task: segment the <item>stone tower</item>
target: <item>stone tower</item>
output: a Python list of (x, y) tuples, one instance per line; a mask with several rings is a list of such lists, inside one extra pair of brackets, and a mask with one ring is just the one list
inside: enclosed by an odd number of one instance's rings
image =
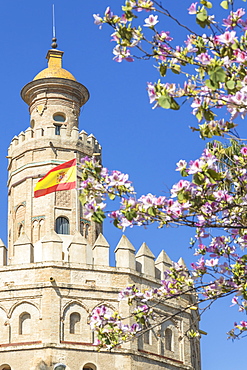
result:
[[(101, 156), (101, 148), (94, 136), (78, 130), (78, 120), (80, 109), (88, 100), (89, 94), (85, 86), (76, 81), (73, 75), (62, 67), (63, 52), (53, 48), (47, 52), (48, 66), (21, 90), (21, 96), (28, 105), (30, 113), (30, 127), (13, 138), (10, 145), (8, 155), (9, 162), (8, 195), (9, 214), (8, 219), (8, 258), (6, 246), (0, 241), (0, 370), (53, 370), (59, 362), (65, 364), (67, 370), (102, 370), (106, 368), (130, 370), (154, 369), (185, 370), (200, 370), (200, 348), (198, 338), (192, 341), (187, 338), (186, 333), (191, 326), (198, 327), (198, 314), (185, 309), (194, 302), (195, 298), (187, 295), (159, 306), (157, 310), (168, 318), (165, 322), (134, 341), (125, 344), (110, 353), (104, 350), (98, 353), (92, 344), (93, 336), (87, 324), (90, 313), (98, 305), (103, 303), (113, 310), (118, 310), (128, 318), (130, 308), (123, 302), (118, 302), (118, 291), (130, 284), (135, 284), (142, 289), (157, 285), (165, 269), (169, 268), (172, 262), (163, 250), (156, 260), (148, 246), (144, 243), (135, 255), (135, 248), (126, 237), (122, 236), (115, 250), (116, 267), (109, 266), (109, 245), (102, 233), (101, 227), (84, 217), (78, 198), (76, 190), (61, 191), (38, 198), (33, 198), (33, 190), (36, 182), (54, 167), (76, 157), (78, 163), (83, 156)], [(183, 313), (177, 314), (182, 307)], [(80, 180), (78, 173), (78, 185)]]
[[(62, 68), (62, 60), (63, 52), (56, 49), (52, 49), (47, 52), (48, 67), (42, 71), (29, 83), (22, 89), (21, 94), (24, 101), (28, 104), (30, 113), (30, 127), (25, 131), (14, 137), (10, 145), (8, 154), (9, 162), (9, 178), (8, 182), (9, 196), (9, 215), (8, 224), (9, 246), (9, 258), (15, 258), (13, 245), (21, 234), (25, 233), (35, 247), (44, 235), (52, 229), (68, 227), (67, 234), (74, 234), (77, 229), (93, 244), (101, 231), (100, 227), (83, 218), (83, 211), (79, 204), (76, 191), (64, 191), (51, 194), (45, 197), (33, 198), (33, 189), (37, 181), (51, 169), (60, 164), (76, 157), (79, 163), (81, 157), (87, 155), (91, 156), (96, 154), (100, 156), (101, 149), (93, 135), (88, 136), (84, 131), (79, 133), (78, 126), (78, 120), (80, 109), (87, 101), (89, 97), (88, 91), (83, 85), (76, 81), (71, 73)], [(40, 260), (40, 250), (37, 246), (34, 253), (34, 261)]]

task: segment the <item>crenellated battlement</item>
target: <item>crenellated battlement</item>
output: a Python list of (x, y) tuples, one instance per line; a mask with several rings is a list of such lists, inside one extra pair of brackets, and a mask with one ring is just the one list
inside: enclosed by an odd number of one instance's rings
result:
[(43, 140), (47, 141), (54, 140), (59, 141), (63, 140), (63, 142), (67, 140), (71, 144), (72, 140), (78, 147), (82, 146), (89, 149), (94, 153), (101, 153), (101, 147), (97, 140), (93, 134), (88, 134), (83, 129), (80, 133), (78, 129), (75, 125), (71, 131), (67, 129), (66, 125), (59, 126), (59, 132), (57, 126), (51, 125), (49, 126), (33, 128), (30, 127), (25, 130), (20, 132), (19, 135), (13, 137), (13, 138), (8, 149), (8, 156), (13, 156), (17, 148), (19, 152), (21, 148), (33, 142), (37, 147), (36, 140)]
[[(169, 269), (172, 265), (172, 261), (163, 249), (156, 258), (145, 242), (143, 243), (136, 253), (135, 248), (125, 235), (122, 236), (114, 251), (115, 255), (115, 266), (110, 266), (109, 261), (110, 245), (101, 233), (93, 245), (90, 245), (87, 239), (81, 235), (77, 230), (74, 235), (66, 235), (58, 234), (52, 230), (37, 243), (33, 245), (26, 234), (22, 234), (14, 243), (15, 255), (9, 261), (9, 265), (20, 265), (30, 263), (30, 264), (44, 262), (60, 262), (69, 263), (71, 266), (75, 265), (78, 269), (81, 264), (85, 270), (85, 264), (89, 270), (96, 268), (107, 268), (111, 267), (116, 272), (122, 269), (127, 270), (133, 274), (145, 275), (153, 279), (162, 279), (165, 270)], [(0, 241), (0, 266), (7, 266), (7, 260), (6, 256), (7, 250), (2, 241)], [(184, 264), (184, 261), (180, 259), (179, 263)], [(37, 255), (42, 256), (37, 259)]]

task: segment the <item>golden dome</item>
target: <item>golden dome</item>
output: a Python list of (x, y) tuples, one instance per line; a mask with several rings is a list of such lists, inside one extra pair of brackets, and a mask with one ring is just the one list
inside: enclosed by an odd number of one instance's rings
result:
[(49, 50), (46, 57), (48, 60), (48, 68), (45, 69), (40, 72), (35, 76), (33, 80), (36, 80), (46, 78), (52, 78), (54, 77), (58, 78), (62, 78), (71, 80), (76, 81), (75, 77), (68, 71), (62, 68), (62, 61), (63, 51), (60, 51), (56, 49), (53, 49)]

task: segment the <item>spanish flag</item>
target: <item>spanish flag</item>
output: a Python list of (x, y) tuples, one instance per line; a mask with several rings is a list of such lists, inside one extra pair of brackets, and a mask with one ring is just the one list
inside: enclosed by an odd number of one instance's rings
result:
[(36, 198), (57, 191), (74, 189), (76, 186), (76, 158), (57, 166), (48, 172), (44, 177), (39, 180), (34, 189), (34, 197)]

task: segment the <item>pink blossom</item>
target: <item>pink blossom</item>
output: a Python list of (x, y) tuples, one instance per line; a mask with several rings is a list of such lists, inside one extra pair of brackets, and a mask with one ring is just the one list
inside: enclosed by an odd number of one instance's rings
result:
[(142, 301), (145, 302), (153, 298), (153, 294), (152, 290), (148, 291), (148, 290), (144, 292)]
[(153, 84), (149, 82), (147, 85), (147, 89), (150, 103), (152, 104), (157, 98), (157, 97), (154, 85)]
[(190, 168), (189, 166), (188, 174), (194, 174), (200, 172), (202, 172), (202, 167), (204, 164), (203, 162), (197, 159), (197, 160), (191, 162), (193, 163), (190, 163)]
[(129, 175), (127, 174), (125, 174), (115, 170), (116, 171), (112, 171), (112, 175), (109, 176), (109, 182), (108, 186), (112, 187), (117, 186), (122, 186), (129, 187), (131, 186), (131, 182), (129, 180)]
[(194, 108), (192, 112), (193, 115), (197, 115), (196, 114), (202, 103), (202, 98), (200, 97), (196, 97), (193, 101), (191, 105), (192, 108)]
[(181, 170), (186, 168), (187, 164), (188, 163), (184, 160), (181, 160), (175, 164), (177, 165), (176, 171), (181, 171)]
[(245, 21), (241, 19), (240, 18), (239, 23), (244, 30), (246, 30), (247, 28), (247, 18)]
[(121, 17), (120, 22), (124, 24), (126, 24), (127, 23), (127, 19), (125, 14), (124, 13)]
[(194, 40), (191, 36), (187, 36), (187, 40), (185, 40), (185, 43), (187, 47), (188, 52), (192, 53), (197, 51), (198, 50), (194, 45)]
[(147, 27), (153, 28), (159, 21), (158, 20), (158, 15), (154, 16), (155, 15), (148, 15), (150, 16), (143, 21), (145, 22), (144, 26)]
[(242, 8), (240, 8), (236, 10), (238, 11), (232, 12), (231, 10), (230, 14), (227, 19), (223, 19), (223, 25), (226, 26), (227, 29), (230, 28), (232, 29), (233, 28), (237, 26), (237, 25), (242, 23), (241, 17), (245, 14), (245, 10)]
[(219, 260), (217, 258), (215, 259), (211, 258), (213, 259), (207, 260), (205, 261), (205, 265), (209, 267), (214, 267), (218, 264)]
[(196, 6), (197, 6), (197, 2), (193, 3), (192, 3), (188, 9), (188, 13), (192, 15), (197, 13)]
[(244, 14), (245, 16), (245, 10), (242, 8), (237, 9), (234, 13), (233, 13), (236, 18), (241, 18)]
[(174, 38), (170, 37), (170, 33), (169, 31), (165, 32), (166, 31), (161, 31), (160, 33), (156, 35), (156, 37), (158, 40), (163, 42), (164, 41), (172, 41), (173, 39)]
[(171, 196), (172, 198), (178, 195), (177, 194), (177, 193), (182, 190), (187, 190), (189, 188), (190, 184), (190, 182), (185, 180), (181, 180), (176, 184), (174, 184), (171, 190), (171, 194), (172, 194)]
[(215, 40), (220, 43), (228, 45), (234, 43), (236, 40), (236, 32), (234, 31), (227, 31), (223, 34), (218, 36), (215, 36)]
[(242, 147), (241, 149), (241, 153), (243, 156), (247, 156), (247, 147)]
[(196, 60), (203, 64), (204, 65), (206, 65), (210, 63), (212, 59), (207, 53), (202, 53), (198, 55), (195, 59)]
[(191, 267), (195, 270), (199, 270), (206, 271), (205, 263), (204, 258), (205, 257), (201, 257), (196, 263), (191, 263)]
[(234, 305), (238, 304), (238, 297), (234, 296), (231, 301), (232, 303), (231, 307), (232, 306), (234, 306)]
[(95, 346), (99, 346), (101, 343), (101, 342), (97, 337), (94, 341), (93, 345)]
[(113, 54), (115, 55), (113, 59), (114, 60), (117, 62), (123, 62), (121, 61), (125, 60), (129, 62), (133, 62), (134, 60), (130, 55), (130, 50), (125, 47), (121, 47), (120, 45), (116, 45), (114, 49), (113, 50)]
[(146, 210), (150, 207), (156, 205), (157, 199), (155, 196), (150, 193), (149, 194), (141, 196), (138, 200), (140, 202), (141, 202), (143, 208)]
[(240, 324), (244, 330), (245, 329), (247, 328), (247, 321), (240, 321)]
[(87, 202), (84, 207), (84, 215), (87, 216), (85, 217), (90, 216), (98, 210), (103, 210), (106, 206), (106, 204), (102, 202), (100, 203), (98, 203), (95, 199), (91, 199), (93, 200)]
[(110, 18), (114, 17), (114, 15), (109, 6), (108, 6), (105, 11), (105, 17), (108, 19), (112, 19)]
[(133, 226), (131, 221), (127, 220), (128, 219), (124, 217), (120, 219), (120, 224), (123, 230), (123, 232), (126, 228), (127, 227)]
[(234, 52), (233, 52), (236, 58), (235, 59), (236, 62), (241, 63), (245, 63), (247, 59), (247, 53), (244, 51), (237, 49), (238, 50), (234, 50)]
[(94, 24), (99, 25), (99, 28), (102, 28), (103, 19), (98, 15), (100, 14), (93, 14), (94, 20)]

